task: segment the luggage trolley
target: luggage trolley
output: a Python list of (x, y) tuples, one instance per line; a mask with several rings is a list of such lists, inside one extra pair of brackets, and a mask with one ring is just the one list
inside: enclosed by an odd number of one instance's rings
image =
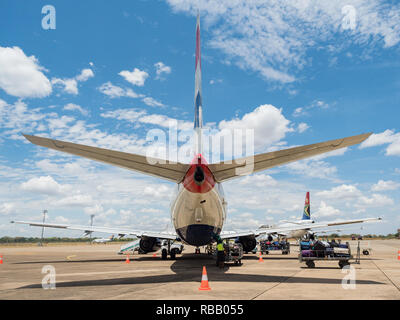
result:
[[(243, 247), (241, 243), (235, 243), (229, 242), (225, 244), (224, 243), (225, 259), (225, 263), (235, 262), (233, 263), (236, 265), (242, 265), (243, 251)], [(217, 260), (217, 250), (213, 247), (210, 251)]]
[(328, 261), (338, 261), (339, 268), (342, 268), (350, 264), (349, 260), (354, 258), (352, 257), (350, 247), (347, 242), (345, 245), (334, 242), (329, 243), (328, 247), (325, 242), (317, 241), (315, 242), (300, 242), (299, 262), (305, 262), (309, 268), (315, 268), (315, 261), (321, 260)]
[(287, 241), (277, 241), (271, 242), (267, 240), (262, 240), (259, 242), (260, 246), (260, 252), (263, 254), (265, 251), (265, 254), (269, 254), (270, 251), (277, 251), (281, 250), (283, 255), (291, 253), (290, 252), (290, 243)]

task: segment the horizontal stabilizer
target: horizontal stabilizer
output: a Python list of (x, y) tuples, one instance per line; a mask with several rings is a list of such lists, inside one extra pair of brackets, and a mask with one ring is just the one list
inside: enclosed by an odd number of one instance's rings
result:
[(189, 165), (158, 159), (148, 157), (144, 156), (94, 147), (56, 140), (29, 135), (24, 135), (24, 137), (32, 143), (40, 146), (75, 155), (113, 165), (161, 178), (178, 183), (182, 181), (184, 176), (188, 169)]
[(324, 142), (282, 150), (256, 155), (253, 157), (247, 157), (238, 159), (228, 162), (223, 162), (209, 165), (209, 167), (217, 181), (220, 182), (236, 177), (247, 175), (267, 169), (286, 164), (291, 162), (296, 161), (339, 149), (361, 143), (369, 137), (372, 133), (368, 133), (340, 139), (332, 140)]

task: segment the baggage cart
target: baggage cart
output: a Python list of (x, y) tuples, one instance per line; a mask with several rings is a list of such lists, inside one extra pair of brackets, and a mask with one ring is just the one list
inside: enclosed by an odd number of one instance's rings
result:
[(282, 254), (289, 254), (290, 252), (290, 243), (287, 241), (279, 241), (272, 242), (265, 240), (261, 240), (259, 244), (260, 246), (260, 252), (263, 254), (269, 254), (270, 251), (282, 251)]
[[(243, 247), (241, 243), (235, 243), (229, 242), (225, 244), (224, 245), (225, 259), (225, 263), (229, 263), (233, 262), (236, 265), (242, 265), (243, 251)], [(212, 250), (214, 258), (217, 260), (217, 252), (216, 247), (215, 249), (213, 245), (213, 250)]]
[(305, 262), (308, 268), (315, 268), (315, 261), (338, 261), (339, 268), (342, 268), (350, 264), (349, 260), (353, 259), (350, 247), (347, 243), (347, 248), (342, 247), (328, 247), (323, 249), (319, 249), (315, 250), (315, 245), (311, 245), (308, 247), (301, 243), (300, 245), (300, 249), (298, 258), (300, 263)]

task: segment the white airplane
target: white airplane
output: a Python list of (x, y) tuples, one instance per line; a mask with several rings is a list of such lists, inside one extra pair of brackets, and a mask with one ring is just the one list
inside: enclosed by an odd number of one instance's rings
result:
[(108, 238), (100, 238), (92, 240), (92, 243), (105, 243), (110, 242), (114, 240), (114, 235), (113, 235)]
[[(143, 252), (149, 252), (159, 250), (162, 240), (181, 240), (186, 244), (198, 247), (207, 245), (215, 241), (218, 236), (222, 239), (238, 238), (246, 251), (251, 251), (256, 245), (256, 237), (260, 235), (289, 231), (300, 230), (305, 227), (297, 225), (272, 229), (258, 229), (226, 232), (221, 230), (226, 220), (227, 204), (221, 182), (285, 164), (360, 143), (369, 137), (371, 133), (364, 134), (308, 145), (241, 158), (228, 162), (223, 162), (208, 164), (202, 154), (202, 100), (201, 77), (200, 32), (200, 20), (198, 15), (196, 29), (195, 82), (195, 105), (194, 126), (195, 136), (194, 157), (190, 164), (162, 160), (139, 155), (88, 146), (29, 135), (24, 135), (31, 143), (44, 147), (136, 171), (170, 181), (178, 183), (178, 191), (171, 207), (171, 217), (175, 232), (161, 232), (131, 229), (128, 225), (125, 229), (115, 228), (58, 224), (23, 221), (15, 221), (15, 223), (83, 231), (88, 232), (101, 232), (133, 236), (140, 238), (140, 247)], [(249, 166), (253, 169), (246, 171)]]
[[(257, 238), (258, 241), (267, 239), (272, 242), (273, 235), (287, 238), (291, 238), (300, 239), (307, 235), (310, 239), (314, 239), (314, 232), (311, 231), (314, 229), (318, 229), (331, 227), (335, 226), (353, 224), (367, 222), (371, 222), (381, 220), (381, 218), (366, 218), (362, 219), (342, 220), (329, 221), (317, 223), (311, 219), (310, 200), (310, 194), (308, 191), (306, 195), (304, 208), (302, 218), (301, 220), (287, 221), (282, 221), (283, 223), (273, 227), (273, 229), (282, 228), (287, 228), (294, 225), (301, 226), (302, 229), (279, 232), (273, 231), (273, 233), (265, 234)], [(318, 230), (319, 233), (324, 233), (336, 231), (341, 231), (339, 230), (331, 230)], [(268, 226), (262, 226), (259, 228), (263, 228), (268, 231)]]

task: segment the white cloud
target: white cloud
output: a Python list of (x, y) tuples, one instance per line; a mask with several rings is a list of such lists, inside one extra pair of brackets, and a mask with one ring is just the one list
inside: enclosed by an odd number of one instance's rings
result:
[(154, 107), (163, 107), (164, 105), (160, 102), (151, 97), (146, 97), (142, 99), (144, 100), (143, 101), (146, 105)]
[(224, 81), (221, 79), (214, 79), (216, 80), (212, 79), (209, 81), (209, 84), (214, 85), (212, 84), (221, 83)]
[(171, 67), (166, 65), (162, 62), (158, 62), (154, 64), (154, 65), (156, 69), (156, 79), (161, 79), (164, 73), (165, 74), (170, 74), (171, 72)]
[(299, 133), (302, 133), (306, 131), (309, 127), (306, 123), (301, 123), (299, 124), (297, 129)]
[(220, 130), (249, 129), (254, 129), (254, 149), (257, 150), (264, 151), (269, 146), (279, 141), (285, 137), (286, 133), (294, 131), (289, 127), (290, 121), (283, 116), (282, 109), (279, 109), (272, 105), (266, 104), (265, 105), (261, 105), (251, 112), (247, 113), (242, 118), (238, 118), (231, 120), (222, 120), (218, 126)]
[(15, 209), (16, 207), (14, 203), (5, 202), (0, 204), (0, 214), (4, 215), (8, 215), (14, 213), (15, 213)]
[(181, 130), (189, 130), (193, 128), (193, 123), (191, 122), (176, 119), (160, 114), (147, 114), (146, 110), (126, 109), (117, 109), (112, 111), (108, 111), (100, 114), (102, 118), (111, 118), (119, 120), (123, 120), (127, 121), (131, 123), (137, 123), (150, 124), (158, 126), (165, 128), (173, 127), (177, 127)]
[(297, 107), (299, 108), (296, 108), (292, 115), (295, 117), (299, 116), (303, 114), (303, 108), (301, 107)]
[(82, 115), (88, 115), (88, 111), (84, 109), (81, 106), (71, 103), (68, 104), (63, 107), (63, 110), (75, 111), (79, 111)]
[(99, 91), (108, 96), (111, 98), (127, 97), (134, 98), (139, 98), (144, 97), (144, 95), (135, 93), (132, 89), (128, 88), (129, 89), (124, 89), (118, 86), (113, 85), (111, 82), (109, 82), (102, 84), (98, 89)]
[(141, 110), (129, 109), (115, 109), (117, 110), (110, 111), (104, 112), (106, 113), (101, 113), (101, 117), (106, 118), (113, 118), (119, 120), (123, 120), (131, 122), (136, 122), (142, 116), (146, 114), (146, 112)]
[(90, 78), (94, 77), (94, 74), (92, 70), (88, 68), (87, 69), (83, 69), (80, 74), (75, 78), (77, 79), (75, 80), (84, 82), (86, 81)]
[(71, 221), (67, 218), (63, 216), (57, 216), (54, 220), (55, 223), (64, 224), (66, 224), (70, 222)]
[(334, 180), (332, 181), (338, 180), (335, 178), (337, 171), (337, 167), (333, 166), (326, 162), (310, 158), (308, 159), (292, 162), (284, 166), (284, 168), (288, 168), (290, 172), (297, 174), (314, 178), (325, 179)]
[(2, 132), (3, 137), (8, 137), (15, 140), (25, 140), (20, 133), (25, 133), (30, 132), (36, 128), (38, 128), (40, 124), (40, 121), (44, 119), (46, 115), (42, 113), (40, 108), (28, 108), (27, 104), (19, 100), (13, 104), (9, 104), (4, 101), (0, 99), (0, 128), (4, 128), (7, 130)]
[(400, 183), (395, 182), (390, 180), (386, 181), (382, 180), (379, 180), (378, 183), (374, 184), (371, 188), (372, 191), (378, 192), (391, 190), (395, 190), (399, 188), (400, 188)]
[(378, 134), (373, 134), (359, 146), (360, 149), (388, 144), (387, 149), (386, 147), (385, 154), (388, 156), (400, 156), (400, 133), (395, 133), (395, 131), (387, 129), (383, 132)]
[(21, 184), (21, 189), (25, 191), (43, 194), (50, 195), (54, 195), (61, 194), (65, 192), (71, 188), (67, 185), (61, 185), (54, 180), (51, 176), (42, 176), (38, 178), (33, 178)]
[(68, 116), (62, 115), (64, 116), (58, 117), (56, 117), (47, 119), (49, 129), (53, 131), (53, 132), (60, 129), (68, 129), (70, 125), (70, 123), (74, 121), (76, 119), (75, 118)]
[(318, 209), (317, 209), (315, 213), (311, 214), (316, 218), (321, 217), (335, 216), (340, 215), (340, 211), (337, 209), (333, 207), (328, 205), (323, 201), (322, 200)]
[(23, 98), (38, 98), (45, 97), (51, 94), (52, 90), (51, 83), (43, 73), (44, 68), (40, 66), (38, 60), (33, 56), (28, 57), (19, 47), (0, 47), (0, 88), (4, 90), (7, 94)]
[(139, 86), (143, 86), (145, 82), (149, 75), (148, 73), (137, 68), (133, 68), (135, 69), (132, 71), (123, 70), (118, 74), (121, 76), (127, 81), (134, 85)]
[(61, 85), (59, 86), (63, 87), (63, 91), (64, 91), (70, 94), (77, 95), (78, 93), (78, 83), (76, 79), (67, 79), (53, 78), (51, 81), (52, 84), (58, 86), (56, 85)]
[(68, 196), (59, 200), (53, 201), (53, 205), (57, 206), (66, 207), (74, 206), (72, 207), (86, 207), (91, 206), (95, 203), (91, 195), (85, 194), (74, 194), (76, 195)]
[(354, 185), (350, 185), (342, 184), (342, 185), (335, 187), (330, 190), (323, 191), (316, 193), (316, 196), (325, 198), (330, 199), (335, 199), (339, 200), (348, 199), (352, 199), (361, 197), (362, 195), (361, 191), (355, 186)]
[(54, 85), (62, 87), (63, 91), (70, 94), (77, 95), (78, 93), (78, 82), (84, 82), (88, 80), (90, 78), (94, 77), (94, 72), (90, 69), (83, 69), (80, 74), (73, 78), (63, 78), (65, 79), (57, 78), (52, 78), (51, 83)]
[(308, 115), (308, 111), (315, 108), (323, 109), (327, 109), (331, 106), (329, 104), (321, 100), (314, 100), (312, 103), (303, 107), (299, 107), (295, 109), (292, 115), (295, 117), (303, 116)]
[(372, 194), (371, 197), (363, 196), (358, 199), (358, 203), (354, 207), (361, 208), (379, 207), (390, 206), (394, 204), (394, 200), (385, 195), (379, 194)]
[(269, 175), (260, 173), (259, 174), (246, 176), (239, 180), (238, 183), (243, 186), (247, 186), (250, 185), (254, 187), (255, 186), (260, 188), (265, 187), (277, 186), (278, 185), (278, 181), (277, 181)]
[[(296, 73), (306, 65), (311, 63), (307, 56), (307, 51), (311, 49), (319, 49), (327, 42), (325, 49), (329, 51), (330, 40), (337, 35), (341, 37), (341, 46), (333, 48), (335, 52), (357, 45), (373, 50), (374, 46), (392, 47), (400, 42), (400, 28), (398, 23), (400, 12), (400, 6), (396, 4), (386, 5), (384, 1), (374, 0), (368, 1), (356, 0), (319, 1), (315, 0), (294, 1), (286, 0), (256, 1), (242, 1), (220, 0), (217, 5), (214, 0), (205, 0), (200, 2), (196, 0), (167, 0), (175, 11), (188, 12), (193, 15), (200, 11), (208, 27), (210, 36), (209, 45), (222, 51), (227, 55), (228, 62), (233, 62), (242, 68), (256, 71), (266, 79), (286, 83), (294, 81)], [(356, 8), (357, 15), (356, 28), (352, 30), (345, 30), (341, 27), (344, 16), (341, 9), (346, 5), (351, 5)]]

